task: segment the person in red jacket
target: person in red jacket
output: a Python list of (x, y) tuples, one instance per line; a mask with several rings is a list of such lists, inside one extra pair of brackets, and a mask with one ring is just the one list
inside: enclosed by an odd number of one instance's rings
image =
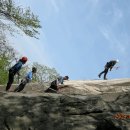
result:
[(8, 90), (10, 89), (12, 84), (14, 80), (14, 76), (19, 72), (22, 67), (22, 65), (24, 65), (27, 61), (28, 60), (27, 57), (22, 57), (14, 66), (9, 69), (9, 73), (7, 86), (6, 87), (6, 91), (10, 91)]

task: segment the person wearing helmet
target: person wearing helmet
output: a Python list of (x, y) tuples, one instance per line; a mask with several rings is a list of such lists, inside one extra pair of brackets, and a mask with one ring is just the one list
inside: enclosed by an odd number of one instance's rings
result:
[(57, 79), (51, 82), (51, 86), (46, 90), (45, 91), (45, 92), (50, 93), (57, 93), (58, 91), (58, 89), (60, 89), (59, 85), (64, 83), (64, 80), (68, 80), (70, 78), (67, 76), (63, 76), (65, 77), (59, 76)]
[(27, 57), (22, 57), (14, 66), (9, 69), (9, 71), (8, 82), (6, 87), (6, 91), (10, 91), (8, 90), (10, 89), (12, 84), (14, 80), (14, 76), (17, 74), (19, 74), (19, 72), (22, 67), (22, 65), (24, 65), (27, 61), (28, 60)]
[(105, 67), (103, 68), (105, 68), (104, 71), (103, 71), (98, 75), (99, 77), (99, 79), (104, 72), (104, 80), (107, 80), (106, 76), (108, 72), (109, 68), (110, 70), (111, 71), (115, 64), (119, 62), (118, 58), (117, 60), (112, 60), (106, 63)]
[(28, 72), (24, 78), (25, 79), (22, 79), (20, 84), (19, 85), (14, 91), (15, 92), (19, 92), (23, 90), (27, 83), (31, 82), (34, 74), (37, 72), (37, 68), (36, 67), (32, 67), (32, 71)]

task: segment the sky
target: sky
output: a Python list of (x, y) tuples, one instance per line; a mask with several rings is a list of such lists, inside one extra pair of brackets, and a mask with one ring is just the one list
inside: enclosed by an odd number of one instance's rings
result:
[(30, 7), (33, 12), (38, 15), (41, 22), (42, 29), (40, 31), (39, 40), (23, 35), (21, 36), (19, 35), (12, 38), (12, 46), (22, 55), (26, 55), (29, 59), (29, 63), (36, 62), (46, 65), (50, 67), (54, 67), (61, 75), (69, 75), (70, 79), (75, 80), (79, 80), (98, 79), (97, 75), (104, 69), (105, 62), (115, 59), (119, 59), (120, 62), (116, 65), (120, 67), (118, 70), (113, 69), (108, 75), (108, 79), (123, 78), (128, 78), (130, 73), (130, 54), (129, 50), (130, 46), (130, 11), (129, 7), (130, 3), (130, 0), (36, 0), (14, 0), (18, 5), (22, 5), (24, 7)]

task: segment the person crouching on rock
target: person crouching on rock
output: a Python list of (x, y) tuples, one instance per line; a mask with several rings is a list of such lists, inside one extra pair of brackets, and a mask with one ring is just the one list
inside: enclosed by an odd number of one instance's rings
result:
[(27, 57), (22, 57), (14, 66), (9, 69), (9, 73), (7, 86), (6, 87), (6, 91), (10, 91), (8, 90), (10, 89), (12, 84), (14, 80), (14, 77), (17, 73), (19, 76), (19, 72), (22, 67), (27, 61), (28, 60)]
[(57, 93), (59, 88), (60, 88), (59, 85), (62, 84), (63, 84), (64, 80), (68, 80), (70, 78), (67, 76), (63, 76), (65, 77), (59, 76), (57, 79), (51, 82), (51, 86), (46, 90), (44, 91), (46, 92), (50, 93), (48, 92), (53, 93)]
[(118, 58), (117, 60), (112, 60), (106, 63), (104, 71), (103, 71), (98, 75), (99, 77), (99, 79), (104, 72), (104, 80), (107, 80), (106, 76), (108, 72), (109, 68), (110, 70), (111, 71), (115, 64), (119, 62)]
[(34, 67), (32, 67), (32, 71), (31, 71), (28, 73), (27, 74), (24, 79), (22, 79), (20, 84), (19, 85), (14, 91), (15, 92), (19, 92), (23, 90), (27, 83), (31, 82), (33, 77), (33, 73), (34, 75), (37, 71), (38, 70)]

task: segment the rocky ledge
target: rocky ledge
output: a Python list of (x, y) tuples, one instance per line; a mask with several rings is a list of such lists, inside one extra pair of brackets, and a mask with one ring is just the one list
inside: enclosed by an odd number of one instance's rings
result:
[(14, 92), (7, 93), (3, 91), (0, 91), (0, 130), (130, 130), (130, 90), (129, 92), (130, 86), (130, 79), (122, 79), (118, 80), (114, 80), (104, 81), (100, 80), (88, 81), (71, 81), (65, 82), (65, 86), (62, 88), (58, 94), (44, 93), (43, 91), (37, 92), (33, 91), (24, 93), (12, 93)]

